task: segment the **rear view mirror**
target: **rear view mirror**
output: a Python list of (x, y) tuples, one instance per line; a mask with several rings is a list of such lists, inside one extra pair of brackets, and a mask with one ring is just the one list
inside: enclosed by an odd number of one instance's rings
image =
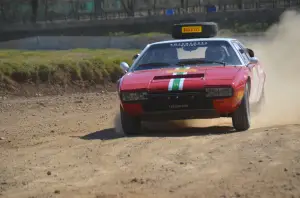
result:
[(247, 49), (248, 53), (251, 58), (254, 57), (255, 57), (254, 51), (252, 49), (248, 48)]
[(196, 46), (186, 46), (182, 48), (184, 49), (182, 50), (190, 52), (193, 51), (197, 50), (199, 48)]
[(121, 62), (120, 64), (120, 68), (125, 72), (123, 73), (127, 73), (129, 69), (129, 65), (125, 62)]
[(255, 57), (251, 57), (250, 59), (250, 63), (253, 64), (257, 64), (258, 63), (258, 59)]

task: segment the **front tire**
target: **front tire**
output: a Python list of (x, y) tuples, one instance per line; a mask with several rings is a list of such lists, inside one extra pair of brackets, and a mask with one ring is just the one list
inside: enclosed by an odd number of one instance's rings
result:
[(121, 122), (122, 127), (124, 135), (136, 135), (140, 133), (141, 129), (141, 121), (139, 117), (135, 117), (130, 115), (126, 112), (124, 110), (120, 105)]
[(233, 127), (234, 127), (236, 131), (245, 131), (249, 129), (251, 124), (250, 121), (250, 112), (249, 93), (249, 87), (248, 82), (245, 87), (244, 95), (240, 105), (237, 110), (233, 113), (232, 119)]

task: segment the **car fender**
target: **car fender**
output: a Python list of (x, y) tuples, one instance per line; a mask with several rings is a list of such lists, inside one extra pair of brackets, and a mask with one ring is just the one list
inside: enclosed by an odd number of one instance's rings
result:
[(247, 83), (248, 79), (252, 80), (251, 79), (251, 74), (248, 70), (244, 69), (240, 69), (233, 80), (232, 85), (234, 89), (237, 89), (244, 88), (246, 83)]

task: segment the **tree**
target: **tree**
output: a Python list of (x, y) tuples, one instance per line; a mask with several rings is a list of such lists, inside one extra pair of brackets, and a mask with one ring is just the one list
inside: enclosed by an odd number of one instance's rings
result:
[(148, 10), (148, 14), (149, 16), (153, 14), (152, 13), (151, 11), (153, 11), (155, 16), (156, 13), (157, 1), (158, 0), (144, 0), (147, 5)]
[(158, 0), (144, 0), (144, 2), (148, 5), (146, 6), (150, 9), (156, 9), (157, 1)]
[(100, 12), (101, 14), (104, 13), (104, 0), (94, 0), (94, 7), (95, 17), (97, 17)]
[(39, 5), (38, 0), (31, 0), (32, 15), (32, 17), (31, 18), (33, 23), (36, 23), (37, 19), (37, 15), (38, 7)]
[(189, 0), (181, 0), (181, 3), (180, 1), (181, 6), (180, 6), (182, 10), (186, 10), (186, 12), (189, 4)]
[(129, 16), (134, 16), (135, 9), (136, 5), (136, 0), (121, 0), (121, 3), (123, 8), (128, 15)]
[(2, 21), (6, 21), (7, 19), (5, 11), (5, 4), (8, 3), (4, 0), (0, 0), (0, 9)]

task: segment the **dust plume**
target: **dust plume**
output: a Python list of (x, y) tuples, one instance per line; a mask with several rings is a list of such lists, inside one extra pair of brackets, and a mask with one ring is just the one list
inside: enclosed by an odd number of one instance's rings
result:
[(266, 96), (266, 103), (260, 114), (253, 118), (253, 128), (264, 126), (291, 124), (296, 124), (300, 123), (300, 88), (299, 90), (300, 80), (299, 76), (300, 70), (300, 50), (299, 46), (300, 42), (300, 13), (293, 11), (287, 11), (282, 15), (278, 24), (274, 24), (269, 30), (267, 30), (264, 36), (264, 42), (255, 42), (248, 46), (255, 50), (256, 56), (260, 59), (267, 74), (267, 78), (265, 86)]

